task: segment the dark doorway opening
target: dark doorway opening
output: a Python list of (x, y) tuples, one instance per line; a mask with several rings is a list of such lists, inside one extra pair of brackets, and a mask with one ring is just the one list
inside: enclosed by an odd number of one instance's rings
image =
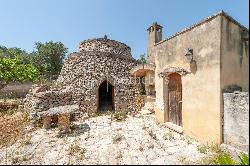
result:
[(105, 81), (99, 86), (98, 95), (99, 93), (98, 102), (98, 110), (101, 111), (109, 111), (114, 110), (114, 86), (107, 81)]

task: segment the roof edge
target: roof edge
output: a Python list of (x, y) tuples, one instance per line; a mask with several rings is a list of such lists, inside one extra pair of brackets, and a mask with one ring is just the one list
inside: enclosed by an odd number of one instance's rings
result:
[(230, 20), (232, 22), (237, 25), (241, 28), (246, 31), (249, 31), (246, 27), (241, 24), (228, 14), (222, 10), (221, 11), (212, 15), (211, 15), (208, 17), (188, 27), (183, 29), (184, 30), (179, 31), (173, 35), (171, 35), (167, 38), (155, 44), (155, 46), (160, 44), (173, 38), (180, 35), (193, 29), (199, 26), (212, 20), (218, 16), (223, 16)]

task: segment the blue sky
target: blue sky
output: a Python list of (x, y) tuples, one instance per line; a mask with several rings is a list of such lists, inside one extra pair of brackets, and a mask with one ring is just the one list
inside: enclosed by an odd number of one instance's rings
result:
[(31, 52), (34, 48), (34, 43), (38, 41), (45, 42), (50, 40), (63, 42), (70, 52), (78, 51), (79, 42), (86, 39), (102, 37), (106, 34), (109, 38), (123, 42), (131, 47), (133, 56), (136, 58), (142, 53), (146, 53), (147, 43), (147, 34), (146, 30), (152, 23), (156, 21), (164, 27), (164, 38), (179, 31), (184, 28), (193, 24), (200, 20), (221, 10), (225, 11), (242, 24), (248, 28), (249, 26), (249, 0), (156, 0), (0, 0), (0, 44), (9, 47), (19, 47)]

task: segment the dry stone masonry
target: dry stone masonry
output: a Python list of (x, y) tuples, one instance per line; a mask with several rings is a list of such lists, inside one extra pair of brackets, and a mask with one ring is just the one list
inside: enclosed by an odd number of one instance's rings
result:
[(137, 61), (132, 58), (130, 47), (122, 43), (105, 38), (86, 40), (80, 43), (79, 52), (75, 52), (69, 55), (65, 62), (57, 81), (54, 84), (56, 85), (47, 87), (35, 85), (30, 91), (26, 98), (26, 105), (34, 110), (33, 117), (37, 116), (39, 111), (40, 115), (52, 108), (67, 105), (72, 105), (79, 104), (79, 112), (89, 113), (101, 110), (100, 99), (101, 101), (99, 88), (105, 81), (107, 88), (112, 86), (112, 109), (119, 110), (127, 110), (136, 111), (139, 107), (136, 103), (140, 97), (139, 94), (139, 86), (138, 79), (131, 76), (130, 74), (130, 70), (137, 65)]
[(109, 82), (113, 86), (114, 90), (113, 99), (114, 104), (114, 108), (118, 110), (123, 109), (134, 109), (134, 98), (136, 94), (135, 81), (133, 77), (131, 77), (129, 71), (136, 65), (136, 61), (132, 57), (130, 48), (124, 44), (111, 40), (104, 38), (94, 39), (81, 42), (80, 47), (80, 52), (71, 54), (65, 62), (60, 75), (58, 79), (58, 82), (68, 85), (72, 85), (74, 94), (80, 93), (84, 99), (80, 101), (81, 109), (85, 112), (94, 112), (98, 110), (98, 101), (99, 103), (98, 94), (99, 86), (105, 81)]

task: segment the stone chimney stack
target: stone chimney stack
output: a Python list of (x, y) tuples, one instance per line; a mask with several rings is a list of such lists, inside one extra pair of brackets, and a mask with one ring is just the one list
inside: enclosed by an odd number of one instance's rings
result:
[(147, 57), (147, 63), (149, 63), (154, 64), (155, 62), (154, 55), (152, 55), (152, 50), (153, 52), (154, 45), (162, 40), (162, 28), (164, 28), (156, 23), (158, 22), (153, 23), (147, 30), (148, 32), (148, 40)]

